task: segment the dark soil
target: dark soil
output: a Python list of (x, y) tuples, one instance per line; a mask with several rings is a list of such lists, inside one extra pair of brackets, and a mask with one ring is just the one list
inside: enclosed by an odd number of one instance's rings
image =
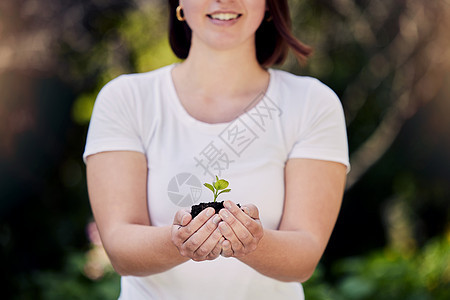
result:
[[(209, 207), (213, 207), (215, 209), (215, 213), (218, 214), (221, 209), (224, 208), (223, 204), (223, 200), (222, 202), (216, 202), (200, 203), (191, 207), (191, 212), (192, 218), (195, 218), (200, 212)], [(238, 207), (241, 207), (239, 206), (241, 205), (237, 204)]]

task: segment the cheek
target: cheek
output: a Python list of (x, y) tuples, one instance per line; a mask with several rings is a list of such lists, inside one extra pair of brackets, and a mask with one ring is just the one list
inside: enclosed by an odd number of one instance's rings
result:
[(203, 17), (203, 10), (197, 3), (196, 5), (196, 1), (185, 1), (183, 5), (183, 10), (184, 16), (186, 19), (186, 21), (191, 28), (196, 23)]
[(252, 1), (248, 1), (247, 6), (248, 12), (250, 12), (252, 17), (251, 18), (251, 25), (256, 27), (257, 29), (259, 26), (264, 20), (264, 18), (266, 9), (266, 2), (262, 0), (250, 0)]

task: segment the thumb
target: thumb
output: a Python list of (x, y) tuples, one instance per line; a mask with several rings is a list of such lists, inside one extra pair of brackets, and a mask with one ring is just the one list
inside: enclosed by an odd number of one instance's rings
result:
[(181, 226), (185, 226), (192, 220), (192, 216), (191, 214), (186, 212), (182, 217), (181, 220), (180, 224)]

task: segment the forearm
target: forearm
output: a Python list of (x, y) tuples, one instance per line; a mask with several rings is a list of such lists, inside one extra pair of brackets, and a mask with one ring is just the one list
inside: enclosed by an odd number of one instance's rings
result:
[(105, 234), (103, 241), (105, 249), (115, 270), (121, 275), (145, 276), (163, 272), (172, 268), (188, 260), (187, 258), (181, 256), (176, 248), (171, 241), (170, 226), (161, 227), (127, 224), (118, 226), (112, 230)]
[(265, 275), (281, 281), (292, 281), (303, 282), (309, 279), (315, 269), (323, 251), (318, 243), (312, 235), (306, 232), (294, 231), (264, 230), (264, 235), (255, 251), (239, 259), (257, 271)]

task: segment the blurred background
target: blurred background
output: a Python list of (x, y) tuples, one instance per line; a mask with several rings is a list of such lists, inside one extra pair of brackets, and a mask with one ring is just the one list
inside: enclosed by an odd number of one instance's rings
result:
[[(450, 0), (395, 0), (291, 0), (290, 4), (295, 35), (316, 50), (306, 67), (300, 67), (292, 56), (280, 68), (301, 75), (315, 76), (334, 89), (342, 101), (346, 113), (352, 167), (340, 216), (326, 252), (313, 278), (305, 284), (306, 299), (450, 299), (450, 33)], [(106, 82), (123, 73), (148, 71), (177, 61), (170, 50), (167, 37), (167, 2), (162, 0), (0, 0), (0, 271), (3, 299), (116, 299), (119, 292), (119, 278), (112, 270), (102, 248), (93, 223), (86, 190), (85, 167), (81, 158), (92, 108), (98, 91)]]

